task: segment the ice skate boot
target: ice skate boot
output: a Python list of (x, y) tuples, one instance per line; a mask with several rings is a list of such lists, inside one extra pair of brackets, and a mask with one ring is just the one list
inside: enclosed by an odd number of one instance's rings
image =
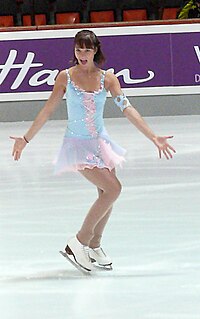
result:
[(92, 263), (95, 263), (102, 268), (109, 270), (112, 270), (112, 261), (110, 257), (106, 255), (102, 248), (100, 247), (96, 248), (90, 248), (89, 251), (89, 255)]
[(74, 237), (69, 240), (64, 252), (60, 252), (63, 256), (67, 258), (74, 266), (80, 270), (83, 270), (89, 272), (92, 270), (93, 266), (90, 259), (89, 254), (89, 247), (87, 246), (82, 245), (77, 238), (78, 237)]

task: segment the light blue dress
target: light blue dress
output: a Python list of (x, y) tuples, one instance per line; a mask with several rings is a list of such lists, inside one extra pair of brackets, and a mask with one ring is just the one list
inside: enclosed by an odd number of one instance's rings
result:
[(121, 165), (124, 159), (125, 150), (114, 142), (109, 136), (104, 125), (103, 115), (106, 98), (107, 93), (104, 86), (105, 71), (102, 72), (100, 83), (100, 87), (98, 91), (91, 92), (87, 92), (76, 86), (76, 84), (72, 81), (68, 70), (66, 70), (68, 78), (68, 82), (66, 92), (67, 113), (68, 115), (67, 127), (62, 145), (55, 162), (55, 173), (59, 174), (66, 171), (78, 171), (87, 168), (91, 169), (95, 167), (102, 168), (107, 168), (111, 170), (118, 165)]

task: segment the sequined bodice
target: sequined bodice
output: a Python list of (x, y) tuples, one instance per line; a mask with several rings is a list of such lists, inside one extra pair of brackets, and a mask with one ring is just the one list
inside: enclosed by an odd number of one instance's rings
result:
[(74, 82), (71, 79), (67, 69), (68, 82), (66, 94), (66, 98), (68, 119), (66, 132), (65, 136), (69, 137), (88, 138), (96, 138), (100, 134), (104, 127), (103, 116), (104, 107), (107, 93), (104, 87), (105, 72), (103, 72), (101, 76), (100, 87), (98, 91), (91, 92), (87, 92), (76, 86)]

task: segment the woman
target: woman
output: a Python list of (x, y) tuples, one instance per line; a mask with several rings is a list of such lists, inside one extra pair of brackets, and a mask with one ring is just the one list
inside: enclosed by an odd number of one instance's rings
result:
[(115, 103), (129, 120), (148, 138), (156, 145), (159, 151), (159, 157), (163, 154), (167, 159), (172, 158), (172, 152), (176, 151), (168, 144), (167, 139), (173, 136), (163, 137), (155, 135), (145, 122), (137, 111), (132, 107), (127, 98), (123, 94), (118, 80), (114, 74), (102, 70), (99, 66), (103, 63), (105, 59), (101, 49), (101, 44), (98, 38), (92, 31), (86, 30), (82, 30), (76, 34), (74, 42), (74, 59), (75, 65), (68, 70), (64, 70), (59, 73), (56, 80), (52, 94), (38, 115), (30, 128), (23, 137), (11, 137), (15, 142), (12, 155), (13, 153), (14, 160), (19, 160), (22, 152), (24, 148), (44, 124), (55, 110), (66, 92), (66, 98), (68, 110), (68, 123), (62, 147), (56, 161), (55, 169), (57, 174), (66, 171), (79, 171), (83, 176), (97, 187), (99, 196), (90, 209), (79, 232), (74, 237), (69, 240), (65, 249), (66, 256), (76, 265), (88, 271), (92, 271), (92, 262), (96, 262), (102, 266), (112, 265), (110, 257), (105, 254), (100, 244), (103, 231), (106, 224), (111, 213), (113, 204), (118, 197), (121, 191), (121, 185), (115, 174), (115, 167), (123, 162), (125, 151), (113, 141), (109, 137), (104, 126), (103, 119), (103, 111), (107, 92), (110, 91)]

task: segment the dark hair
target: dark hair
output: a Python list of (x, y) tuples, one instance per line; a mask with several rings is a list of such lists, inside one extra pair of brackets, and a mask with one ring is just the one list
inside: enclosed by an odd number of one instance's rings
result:
[[(94, 63), (95, 61), (98, 65), (102, 65), (105, 61), (105, 57), (101, 49), (101, 44), (97, 36), (92, 31), (88, 30), (81, 30), (83, 31), (79, 31), (75, 36), (74, 41), (74, 49), (77, 44), (80, 48), (83, 48), (84, 46), (89, 49), (97, 49), (97, 51), (94, 57)], [(78, 64), (78, 62), (74, 53), (73, 62), (76, 64)]]

